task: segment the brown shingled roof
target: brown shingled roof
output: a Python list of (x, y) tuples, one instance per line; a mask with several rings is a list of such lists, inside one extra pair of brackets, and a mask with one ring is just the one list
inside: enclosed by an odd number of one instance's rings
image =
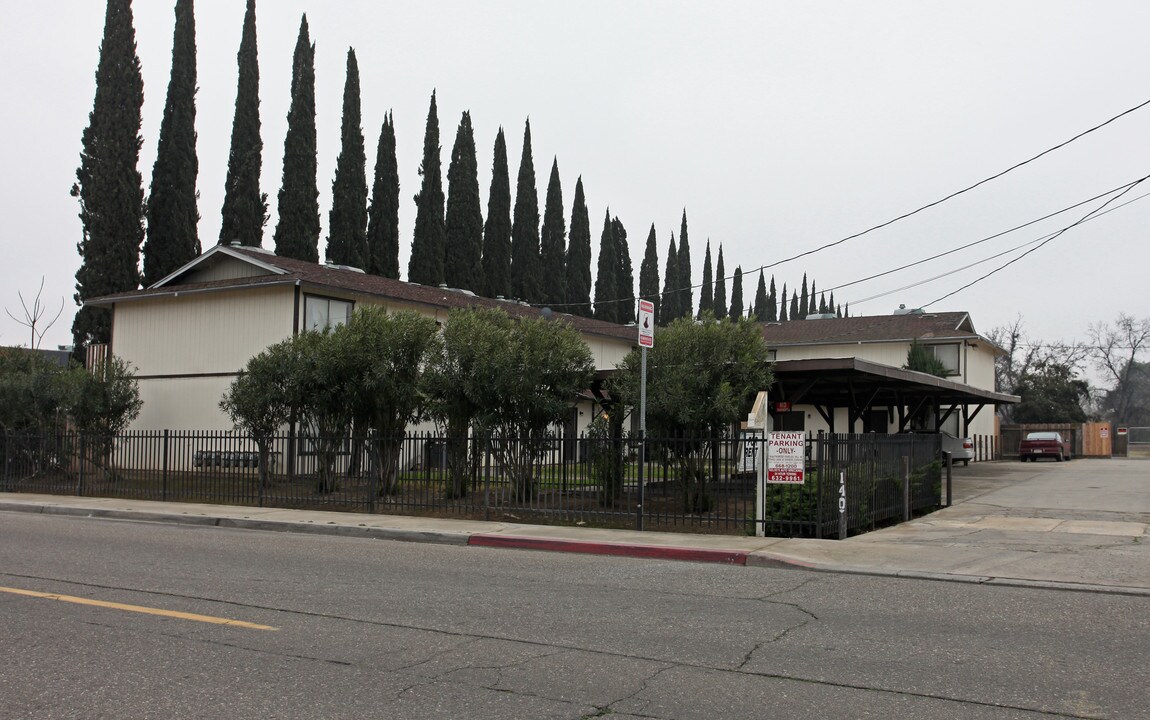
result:
[(913, 313), (890, 315), (798, 320), (776, 323), (761, 323), (763, 335), (769, 346), (880, 342), (979, 338), (966, 312), (942, 312), (938, 313)]
[[(513, 317), (538, 317), (543, 309), (510, 301), (504, 301), (476, 296), (463, 291), (422, 285), (363, 273), (353, 270), (307, 262), (245, 247), (215, 246), (172, 275), (149, 288), (90, 299), (86, 304), (103, 305), (182, 293), (232, 289), (244, 287), (302, 283), (315, 288), (322, 288), (383, 299), (447, 309), (481, 307), (502, 309)], [(217, 254), (249, 259), (277, 268), (281, 273), (197, 283), (179, 283), (179, 277)], [(567, 322), (582, 332), (638, 342), (635, 327), (555, 312), (553, 316)]]

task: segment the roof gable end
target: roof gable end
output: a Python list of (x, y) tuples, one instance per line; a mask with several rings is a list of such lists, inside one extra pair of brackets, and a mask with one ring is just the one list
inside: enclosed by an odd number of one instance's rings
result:
[(276, 256), (266, 252), (267, 258), (259, 257), (266, 253), (254, 248), (243, 248), (253, 252), (243, 252), (228, 246), (216, 245), (152, 285), (151, 288), (156, 288), (243, 277), (254, 277), (266, 275), (281, 275), (288, 274), (287, 270), (275, 264)]

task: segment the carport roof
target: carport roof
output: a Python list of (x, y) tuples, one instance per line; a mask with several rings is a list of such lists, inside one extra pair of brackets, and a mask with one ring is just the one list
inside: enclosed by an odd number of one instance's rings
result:
[(984, 407), (1019, 402), (1020, 397), (982, 389), (923, 373), (893, 367), (851, 357), (839, 358), (780, 361), (774, 364), (774, 383), (771, 389), (771, 401), (814, 406), (834, 430), (834, 408), (848, 408), (851, 425), (873, 407), (898, 408), (900, 431), (920, 410), (931, 409), (940, 420), (962, 407), (961, 415), (967, 423)]
[(995, 405), (1016, 403), (1021, 400), (1018, 396), (981, 389), (924, 373), (897, 368), (852, 357), (838, 358), (778, 361), (773, 365), (775, 376), (775, 399), (797, 403), (849, 407), (853, 405), (851, 398), (874, 395), (873, 405), (907, 404), (908, 399), (926, 397), (934, 399), (943, 405)]

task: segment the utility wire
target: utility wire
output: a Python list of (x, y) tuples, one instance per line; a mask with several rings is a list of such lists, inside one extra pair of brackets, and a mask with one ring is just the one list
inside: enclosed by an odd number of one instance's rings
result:
[(921, 306), (925, 308), (950, 297), (986, 279), (1043, 247), (1056, 238), (1073, 228), (1087, 221), (1100, 214), (1109, 204), (1122, 197), (1143, 182), (1150, 178), (1149, 174), (1130, 186), (1114, 197), (1109, 199), (1099, 207), (1068, 226), (1063, 228), (1024, 253), (997, 268), (951, 292)]
[[(1124, 189), (1141, 181), (1135, 181), (1104, 192), (1046, 215), (961, 246), (888, 270), (856, 280), (841, 284), (822, 291), (831, 292), (882, 277), (932, 261), (1001, 237), (1064, 213)], [(1147, 196), (1143, 195), (1119, 206), (1106, 211), (1110, 212)]]
[[(883, 228), (934, 207), (992, 181), (1037, 160), (1070, 144), (1074, 141), (1087, 136), (1092, 132), (1099, 130), (1127, 115), (1150, 105), (1150, 98), (1134, 106), (1087, 130), (1083, 130), (1073, 137), (1047, 149), (1028, 159), (1015, 163), (1010, 167), (973, 184), (951, 193), (944, 197), (886, 221), (838, 240), (786, 258), (749, 270), (749, 274), (757, 270), (766, 270), (824, 251)], [(627, 298), (621, 298), (613, 300), (597, 300), (590, 303), (593, 305), (606, 305), (615, 302), (634, 302), (639, 296)], [(665, 290), (657, 293), (661, 296), (670, 292), (678, 292), (702, 288), (703, 283), (698, 283), (674, 290)], [(582, 306), (585, 302), (556, 302), (549, 307), (556, 308)]]
[[(1126, 188), (1131, 189), (1142, 179), (1101, 194), (1043, 217), (989, 237), (928, 258), (858, 280), (850, 282), (825, 290), (829, 292), (887, 275), (920, 264), (924, 263), (1003, 235), (1078, 207), (1084, 204)], [(1052, 239), (1067, 228), (1026, 242), (964, 266), (951, 269), (939, 275), (859, 300), (851, 301), (856, 305), (914, 288), (951, 275), (1043, 241)], [(1103, 211), (1097, 211), (1078, 223), (1093, 220), (1150, 196), (1149, 192)]]

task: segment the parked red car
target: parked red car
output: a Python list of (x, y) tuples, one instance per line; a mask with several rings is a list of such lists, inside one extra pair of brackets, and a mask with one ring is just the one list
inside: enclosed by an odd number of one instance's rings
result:
[(1040, 458), (1050, 458), (1061, 462), (1065, 460), (1069, 461), (1072, 457), (1072, 452), (1069, 441), (1063, 439), (1061, 433), (1049, 431), (1029, 432), (1020, 444), (1019, 451), (1020, 460), (1024, 462), (1028, 460), (1036, 460)]

